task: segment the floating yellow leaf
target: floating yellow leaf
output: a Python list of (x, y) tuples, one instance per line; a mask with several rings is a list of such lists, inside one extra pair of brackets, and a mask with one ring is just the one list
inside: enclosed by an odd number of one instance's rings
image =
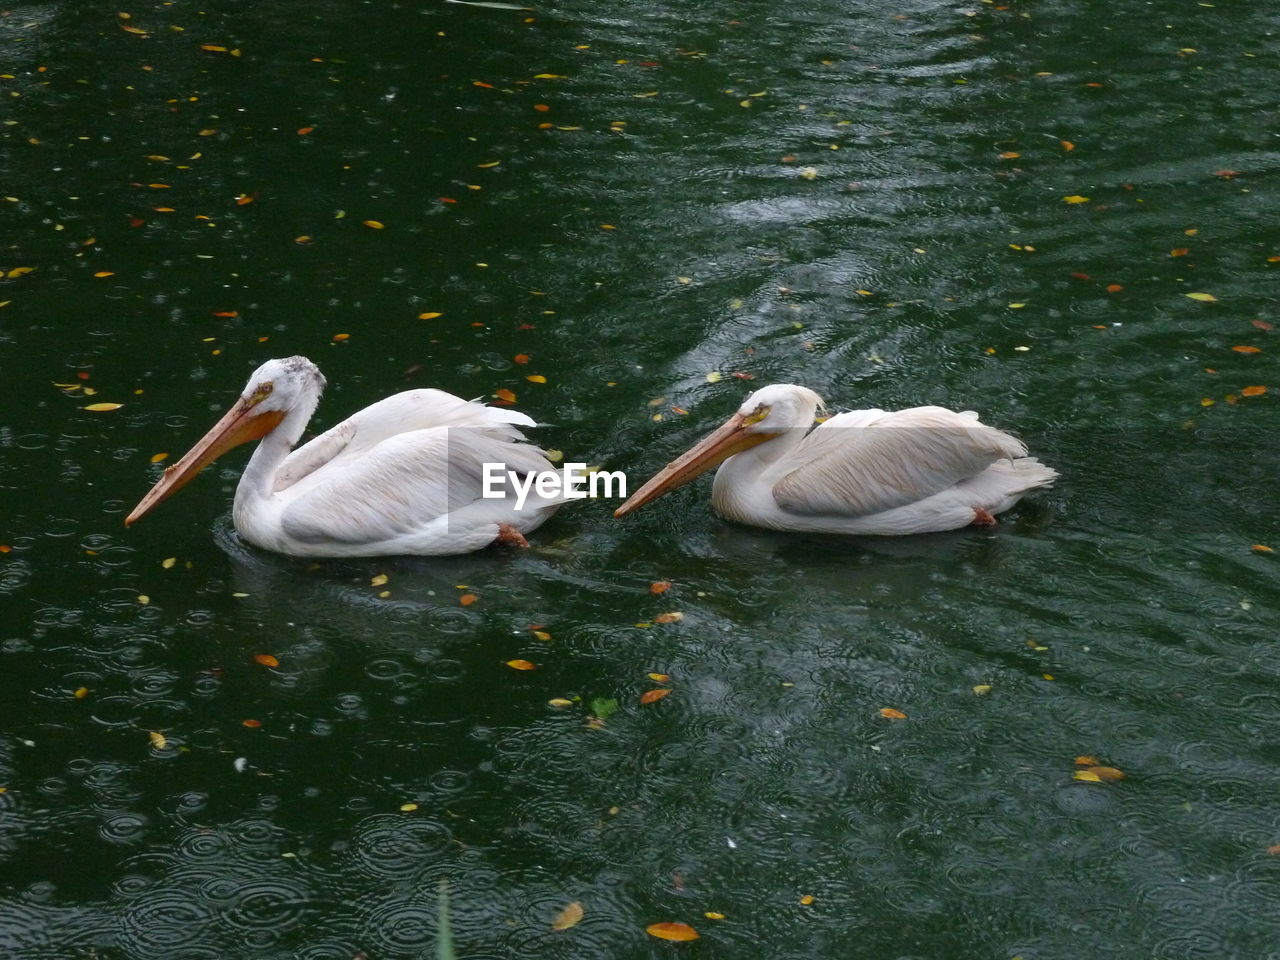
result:
[(1089, 770), (1078, 770), (1073, 775), (1073, 779), (1080, 781), (1098, 783), (1102, 782), (1102, 778), (1097, 774)]
[(385, 228), (385, 224), (376, 220), (362, 220), (363, 225), (371, 228), (380, 230)]
[(36, 268), (32, 267), (17, 267), (9, 270), (5, 275), (8, 279), (14, 279), (33, 272)]
[(648, 677), (656, 682), (666, 682), (670, 680), (670, 675), (662, 673), (651, 672), (647, 674)]
[(890, 719), (906, 719), (907, 715), (901, 711), (890, 707), (884, 707), (879, 710), (879, 716)]
[(542, 375), (529, 375), (525, 378), (530, 382), (542, 384), (547, 382), (547, 378)]
[(433, 319), (444, 315), (440, 312), (425, 312), (418, 315), (418, 319)]
[(800, 904), (808, 906), (812, 904), (816, 899), (810, 894), (806, 894), (801, 896), (799, 900)]
[(506, 661), (506, 665), (516, 670), (527, 671), (536, 669), (536, 665), (530, 661), (525, 659), (514, 659)]
[(544, 642), (549, 642), (552, 640), (552, 636), (548, 631), (537, 629), (532, 631), (535, 638)]
[(707, 374), (705, 378), (707, 382), (712, 383), (719, 382), (722, 378), (722, 374), (717, 371), (712, 371)]
[(1090, 198), (1079, 195), (1069, 195), (1063, 197), (1063, 202), (1070, 204), (1080, 204), (1089, 202)]
[(554, 707), (563, 709), (572, 706), (572, 701), (565, 698), (553, 698), (547, 701), (549, 705)]
[(971, 688), (974, 695), (983, 696), (991, 692), (993, 686), (989, 684), (979, 684), (974, 686)]
[(683, 612), (674, 611), (659, 614), (653, 618), (653, 623), (672, 623), (681, 621), (684, 617)]
[(535, 75), (534, 79), (561, 79), (568, 78), (564, 75), (560, 75), (549, 73), (542, 73)]
[(163, 733), (152, 731), (148, 735), (152, 747), (158, 750), (163, 750), (167, 745), (167, 740)]
[(569, 929), (581, 921), (584, 915), (584, 909), (582, 903), (574, 901), (568, 904), (557, 914), (551, 925), (551, 929), (556, 931)]
[(255, 654), (253, 658), (255, 662), (268, 667), (275, 667), (279, 666), (279, 662), (277, 658), (270, 654)]
[(1086, 772), (1092, 773), (1100, 779), (1107, 781), (1117, 781), (1125, 778), (1125, 774), (1117, 768), (1108, 766), (1099, 766), (1095, 765), (1087, 768)]
[(409, 802), (400, 805), (399, 810), (402, 812), (412, 812), (419, 809), (419, 805), (416, 803)]
[(1184, 295), (1188, 298), (1202, 302), (1217, 302), (1217, 298), (1210, 293), (1200, 292), (1191, 292)]
[(721, 920), (725, 919), (726, 915), (716, 911), (705, 911), (704, 915), (707, 919), (716, 920)]
[(369, 586), (374, 587), (380, 587), (389, 579), (385, 573), (381, 573), (374, 577), (369, 577)]
[(501, 161), (491, 161), (477, 165), (478, 168), (483, 169), (492, 168), (500, 165)]
[(657, 938), (672, 941), (690, 941), (698, 939), (699, 935), (695, 929), (687, 924), (680, 922), (660, 922), (649, 925), (646, 929), (647, 933)]
[(176, 557), (169, 557), (162, 560), (161, 565), (163, 569), (170, 569), (176, 565)]
[(655, 702), (667, 696), (672, 692), (670, 688), (658, 688), (649, 690), (643, 693), (639, 699), (640, 704), (647, 704)]
[(74, 697), (77, 699), (83, 699), (87, 697), (90, 691), (87, 687), (79, 687), (74, 692)]
[(116, 410), (121, 408), (124, 405), (120, 403), (103, 402), (86, 405), (82, 409), (93, 412), (107, 412)]

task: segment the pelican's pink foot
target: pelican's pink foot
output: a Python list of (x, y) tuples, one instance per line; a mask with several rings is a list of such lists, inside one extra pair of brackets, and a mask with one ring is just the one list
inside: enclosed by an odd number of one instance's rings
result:
[(972, 521), (972, 525), (988, 527), (997, 525), (998, 521), (993, 515), (984, 508), (979, 507), (974, 509), (974, 518)]
[(524, 548), (529, 548), (528, 542), (521, 532), (513, 526), (508, 524), (498, 524), (498, 534), (495, 539), (494, 543), (501, 543)]

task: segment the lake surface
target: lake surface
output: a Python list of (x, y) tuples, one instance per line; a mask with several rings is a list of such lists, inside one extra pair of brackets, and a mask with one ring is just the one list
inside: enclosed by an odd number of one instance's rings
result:
[[(740, 2), (568, 4), (524, 11), (440, 3), (19, 4), (2, 15), (0, 414), (0, 693), (0, 953), (21, 958), (434, 958), (443, 886), (459, 957), (488, 958), (1260, 958), (1280, 955), (1280, 697), (1277, 640), (1277, 275), (1280, 265), (1275, 19), (1265, 4)], [(247, 549), (230, 529), (229, 498), (247, 455), (234, 453), (133, 529), (121, 521), (161, 469), (199, 437), (267, 357), (312, 357), (331, 382), (314, 424), (321, 429), (397, 389), (433, 385), (470, 398), (510, 389), (547, 446), (642, 480), (730, 413), (754, 385), (798, 381), (839, 408), (948, 404), (1015, 432), (1063, 477), (988, 529), (888, 540), (788, 536), (731, 526), (710, 513), (705, 479), (619, 522), (605, 501), (575, 503), (534, 534), (531, 549), (459, 557), (304, 563)], [(664, 920), (696, 927), (698, 942), (665, 944), (645, 932)], [(582, 921), (551, 929), (575, 901)]]

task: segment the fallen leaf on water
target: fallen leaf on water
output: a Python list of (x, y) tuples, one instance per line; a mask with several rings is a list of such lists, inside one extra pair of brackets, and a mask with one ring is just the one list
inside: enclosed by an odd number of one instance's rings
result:
[(163, 569), (170, 569), (176, 565), (177, 559), (176, 557), (169, 557), (162, 560), (161, 565)]
[(529, 375), (525, 378), (530, 382), (542, 384), (547, 382), (547, 378), (542, 375)]
[(1122, 285), (1113, 283), (1114, 284), (1108, 284), (1105, 288), (1107, 292), (1121, 292), (1124, 288)]
[(494, 392), (493, 396), (509, 403), (514, 403), (517, 398), (514, 392), (506, 388), (500, 388)]
[(525, 659), (515, 659), (506, 661), (506, 665), (516, 670), (527, 671), (536, 669), (536, 665), (530, 661)]
[(163, 733), (152, 731), (148, 735), (152, 747), (159, 750), (163, 750), (167, 745), (167, 740)]
[(270, 667), (275, 667), (279, 666), (279, 661), (275, 656), (268, 654), (255, 654), (253, 658), (259, 664)]
[(513, 362), (519, 364), (527, 364), (531, 359), (529, 355), (521, 353), (513, 356)]
[(639, 701), (642, 704), (647, 704), (655, 702), (667, 696), (672, 692), (670, 688), (657, 688), (646, 691), (640, 696)]
[(93, 412), (107, 412), (119, 409), (124, 405), (120, 403), (101, 402), (84, 406), (82, 409)]
[(1170, 251), (1170, 257), (1179, 257), (1186, 256), (1189, 252), (1189, 248), (1175, 248)]
[(5, 275), (7, 278), (12, 279), (20, 277), (32, 272), (37, 268), (31, 267), (17, 267), (9, 270)]
[(1265, 394), (1267, 391), (1267, 387), (1260, 385), (1242, 387), (1241, 393), (1243, 396), (1250, 397), (1259, 396)]
[(1075, 145), (1072, 141), (1066, 140), (1060, 140), (1061, 145), (1065, 151), (1071, 151), (1075, 149)]
[(350, 334), (346, 333), (340, 333), (333, 335), (332, 340), (338, 342), (344, 341), (350, 339)]
[(1191, 292), (1184, 295), (1188, 298), (1202, 302), (1217, 302), (1217, 298), (1210, 293), (1200, 292)]
[(1073, 761), (1075, 765), (1082, 766), (1095, 766), (1099, 763), (1098, 759), (1092, 756), (1084, 755), (1076, 757)]
[(242, 721), (242, 725), (248, 728), (255, 729), (262, 726), (261, 721), (251, 718)]
[(1080, 204), (1089, 202), (1090, 198), (1079, 195), (1069, 195), (1063, 197), (1063, 202), (1070, 204)]
[(683, 612), (673, 611), (660, 614), (653, 618), (653, 623), (672, 623), (681, 621), (684, 617)]
[(440, 312), (425, 312), (418, 315), (418, 319), (433, 319), (444, 315)]
[(906, 719), (908, 715), (894, 708), (889, 707), (885, 707), (880, 709), (879, 713), (882, 717), (890, 719)]
[(549, 642), (553, 639), (551, 633), (541, 629), (531, 628), (534, 636), (537, 639), (544, 642)]
[(707, 374), (707, 383), (718, 383), (723, 379), (723, 377), (719, 370), (713, 370)]
[(1268, 847), (1266, 852), (1270, 855), (1280, 855), (1280, 844), (1276, 844)]
[(974, 686), (971, 688), (974, 695), (983, 696), (989, 693), (993, 689), (991, 684), (979, 684)]
[(1258, 319), (1254, 319), (1250, 321), (1253, 326), (1258, 329), (1269, 331), (1273, 329), (1273, 325), (1271, 323)]
[(363, 225), (371, 228), (380, 230), (385, 228), (385, 224), (376, 220), (362, 220)]
[(568, 904), (557, 914), (551, 925), (551, 929), (557, 931), (569, 929), (581, 921), (584, 915), (583, 905), (576, 901)]
[(704, 915), (707, 919), (716, 920), (722, 920), (726, 918), (726, 915), (717, 911), (705, 911)]
[(814, 896), (806, 894), (801, 896), (799, 900), (800, 904), (808, 906), (812, 904), (815, 900)]
[(660, 922), (649, 925), (646, 929), (647, 933), (657, 938), (672, 941), (690, 941), (698, 939), (699, 935), (695, 929), (687, 924), (680, 922)]
[(1108, 766), (1089, 766), (1085, 772), (1090, 772), (1100, 779), (1107, 781), (1117, 781), (1125, 778), (1125, 774), (1117, 768)]
[(1274, 553), (1275, 551), (1273, 547), (1261, 544), (1254, 544), (1250, 546), (1253, 551), (1263, 553)]
[(381, 586), (387, 583), (389, 579), (388, 574), (382, 573), (371, 578), (370, 583), (371, 586)]
[(314, 131), (315, 127), (313, 126), (303, 126), (305, 127), (298, 128), (296, 132), (299, 135), (307, 135)]
[(412, 812), (420, 808), (417, 803), (407, 802), (400, 805), (399, 810), (402, 812)]
[(666, 682), (670, 680), (670, 674), (652, 672), (647, 674), (648, 678), (657, 682)]
[(74, 697), (77, 699), (83, 699), (87, 697), (90, 691), (87, 687), (79, 687), (74, 692)]
[(659, 581), (651, 583), (649, 590), (650, 593), (656, 595), (664, 593), (671, 588), (672, 583), (668, 581)]
[(1261, 352), (1261, 349), (1255, 346), (1249, 345), (1238, 345), (1230, 347), (1233, 351), (1244, 354), (1256, 354)]
[(571, 700), (564, 698), (553, 698), (548, 701), (548, 705), (561, 709), (569, 707), (574, 704)]
[(998, 155), (999, 159), (1014, 159), (1022, 157), (1020, 153), (1012, 151), (1006, 151), (1008, 152), (1003, 152)]
[(464, 606), (468, 606), (474, 604), (478, 599), (477, 595), (470, 593), (464, 593), (459, 598), (459, 603)]
[(1078, 770), (1073, 775), (1073, 779), (1080, 781), (1098, 783), (1102, 782), (1102, 778), (1097, 774), (1089, 770)]

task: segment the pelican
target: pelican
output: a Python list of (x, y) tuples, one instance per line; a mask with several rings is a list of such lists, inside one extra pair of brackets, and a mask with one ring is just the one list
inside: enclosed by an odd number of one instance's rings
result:
[(554, 469), (541, 450), (525, 442), (518, 428), (537, 425), (525, 414), (465, 400), (436, 389), (418, 389), (395, 394), (369, 406), (293, 451), (327, 383), (317, 367), (305, 357), (297, 356), (264, 362), (253, 374), (230, 410), (178, 461), (170, 467), (124, 521), (129, 526), (156, 507), (222, 453), (249, 440), (260, 440), (238, 484), (233, 505), (233, 524), (244, 540), (264, 549), (295, 556), (449, 555), (474, 551), (498, 541), (527, 547), (524, 535), (542, 524), (560, 504), (560, 498), (539, 497), (532, 489), (519, 510), (513, 497), (483, 497), (481, 480), (485, 463), (499, 463), (518, 476)]
[(809, 431), (823, 402), (817, 393), (802, 386), (775, 383), (751, 394), (729, 420), (651, 478), (614, 512), (619, 518), (720, 464), (711, 489), (713, 510), (738, 523), (780, 530), (852, 534), (899, 535), (951, 530), (972, 524), (989, 525), (1030, 490), (1051, 485), (1058, 473), (1027, 454), (1024, 444), (1010, 435), (979, 422), (977, 414), (927, 405), (893, 412), (871, 409), (836, 414)]

